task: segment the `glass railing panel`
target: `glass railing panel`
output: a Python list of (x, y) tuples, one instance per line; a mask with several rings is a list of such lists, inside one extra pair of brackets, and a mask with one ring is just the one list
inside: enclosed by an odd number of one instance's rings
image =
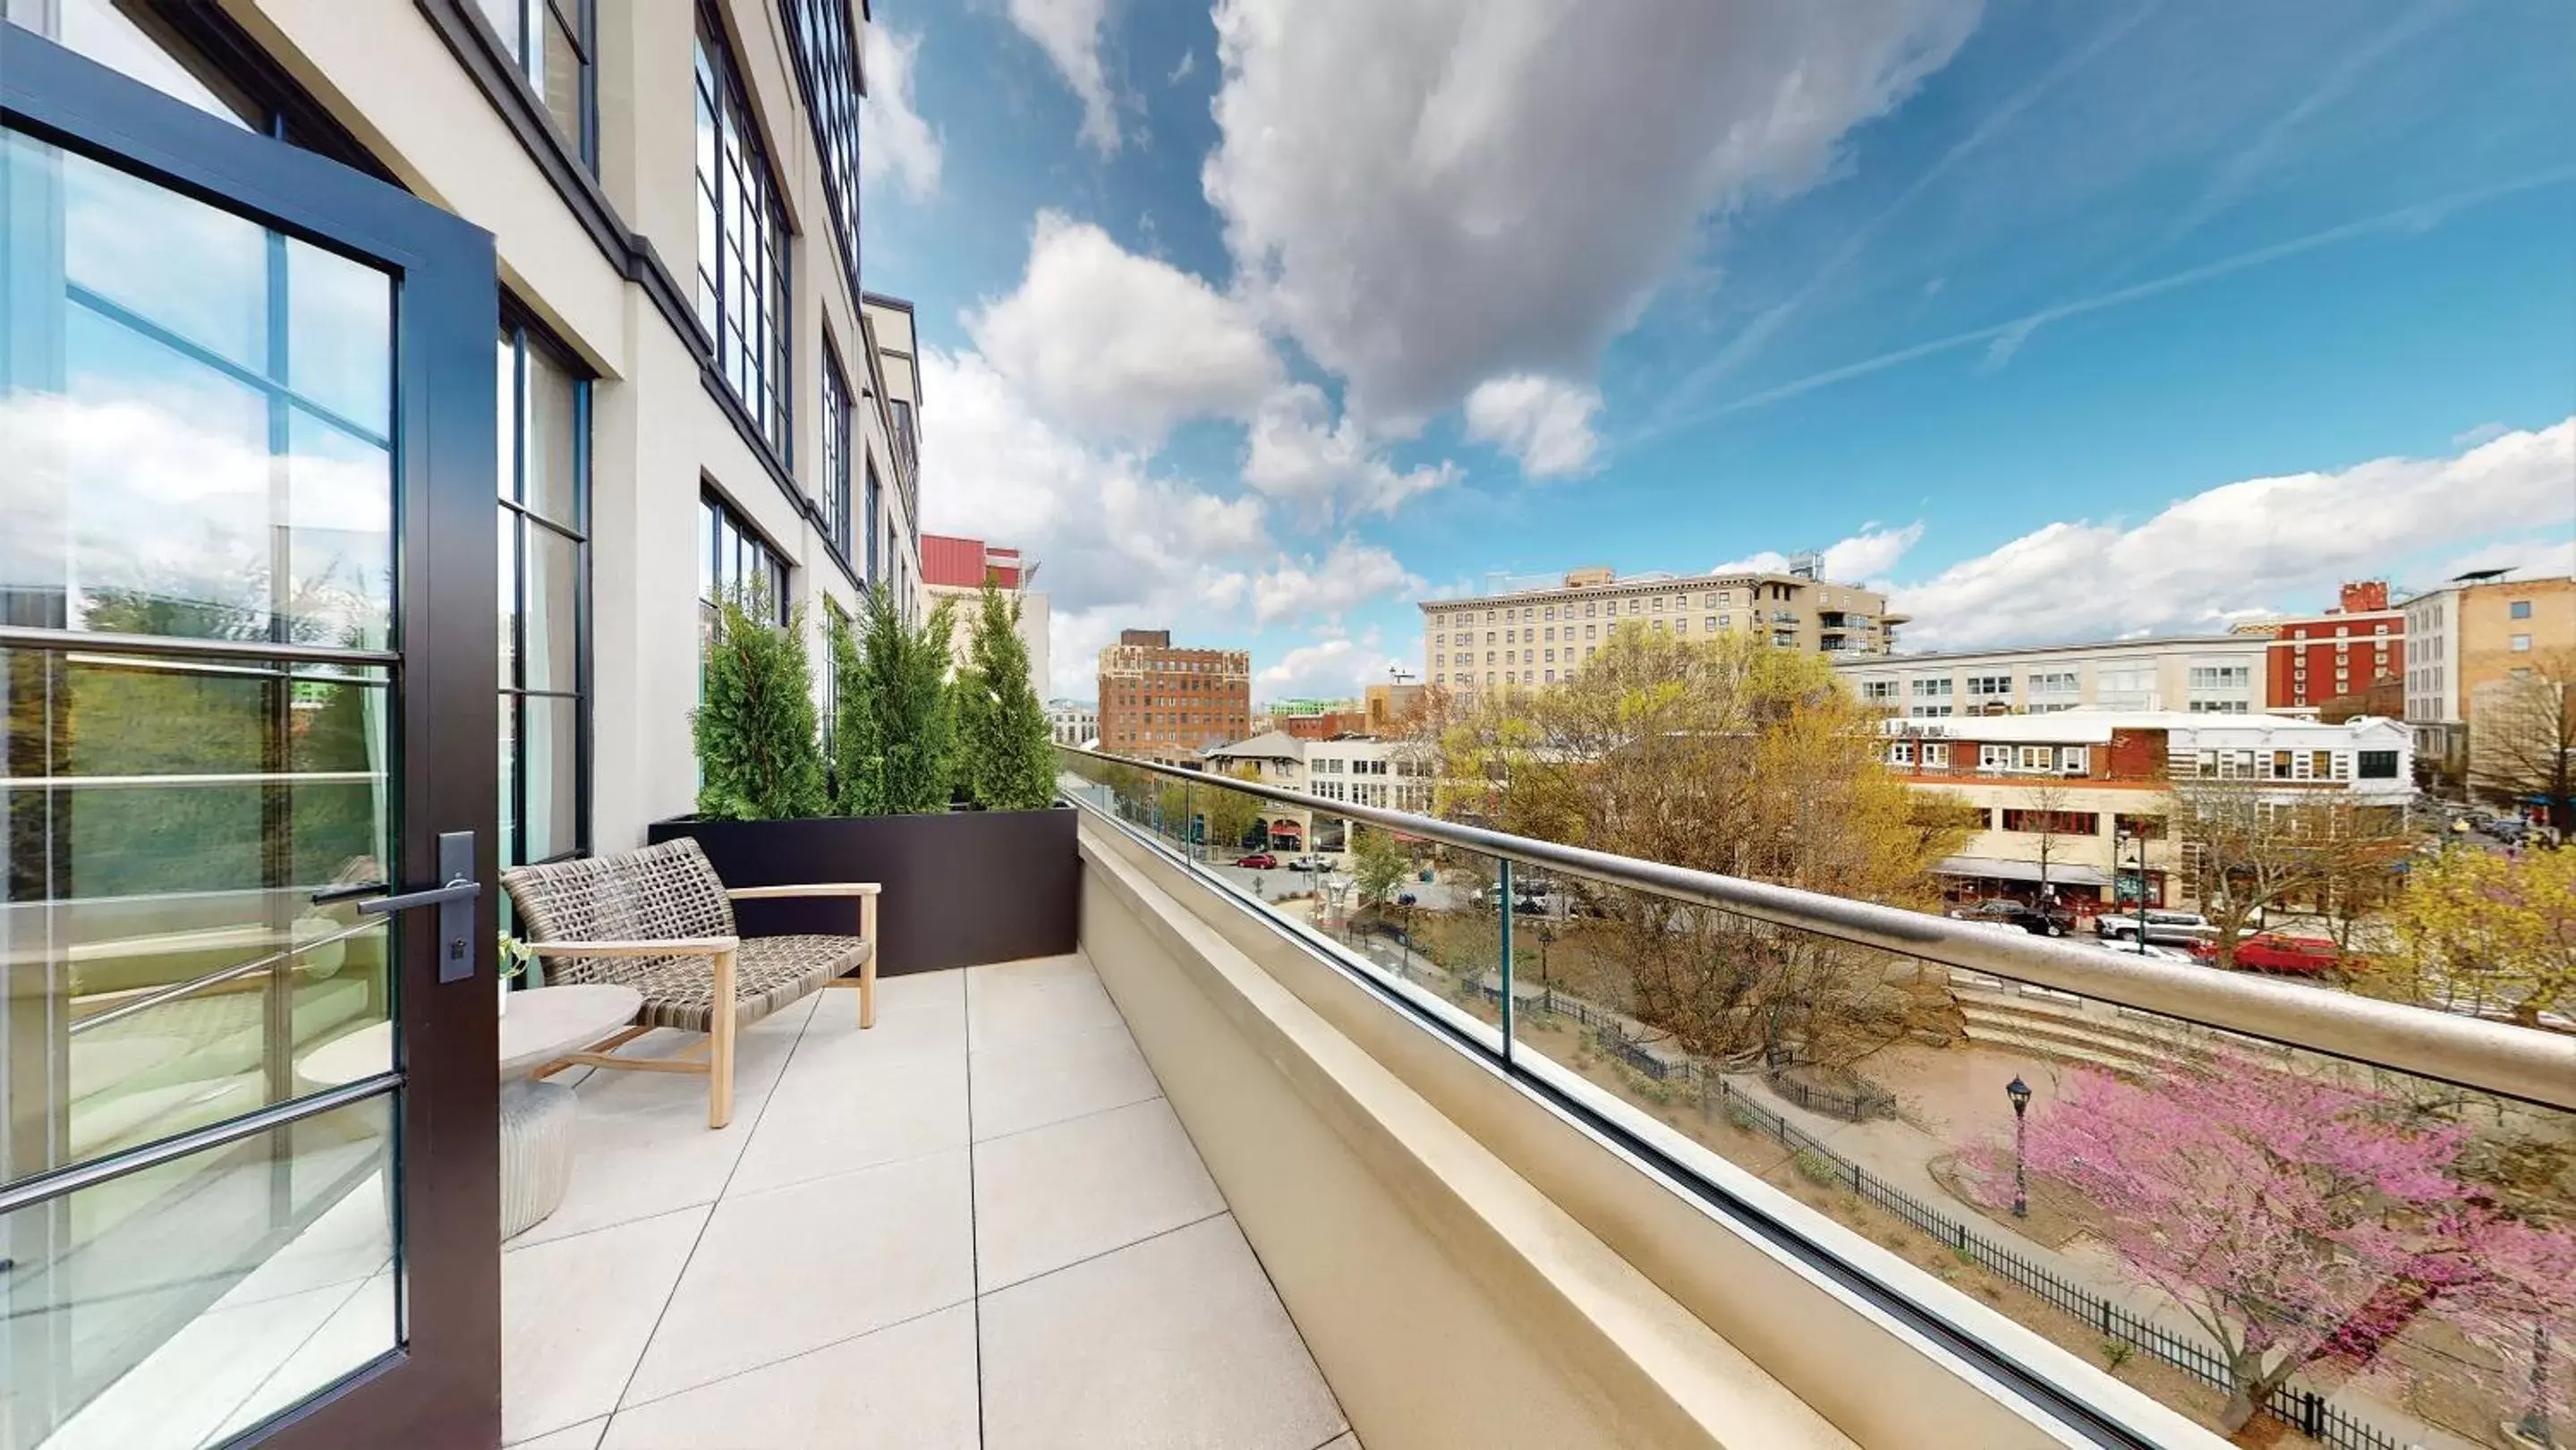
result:
[(2355, 1450), (2567, 1443), (2576, 1381), (2576, 1115), (1888, 951), (1557, 872), (1558, 889), (1528, 895), (1514, 930), (1517, 1064), (1569, 1070), (1912, 1266), (1897, 1290), (1943, 1314), (1944, 1288), (1991, 1308), (2212, 1429)]

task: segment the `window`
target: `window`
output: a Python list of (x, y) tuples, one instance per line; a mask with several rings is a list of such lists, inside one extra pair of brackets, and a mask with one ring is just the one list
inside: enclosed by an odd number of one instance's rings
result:
[(1920, 748), (1920, 763), (1927, 768), (1948, 768), (1950, 761), (1950, 745), (1945, 742), (1923, 742)]
[(2001, 811), (2002, 822), (2001, 829), (2007, 832), (2039, 834), (2096, 836), (2100, 833), (2100, 818), (2097, 812), (2039, 810), (2006, 808)]
[(1916, 759), (1916, 742), (1909, 740), (1900, 740), (1889, 743), (1886, 753), (1886, 762), (1892, 765), (1913, 765)]
[(2113, 819), (2115, 833), (2132, 839), (2161, 840), (2166, 838), (2167, 817), (2158, 815), (2135, 815), (2127, 813), (2116, 813)]
[(879, 540), (885, 531), (880, 527), (881, 511), (881, 492), (878, 478), (873, 462), (865, 463), (864, 527), (866, 532), (866, 557), (864, 561), (864, 579), (873, 587), (881, 580)]
[(2526, 620), (2532, 617), (2532, 600), (2516, 600), (2510, 602), (2508, 608), (2508, 617), (2513, 620)]
[(2079, 690), (2078, 677), (2073, 671), (2034, 673), (2028, 677), (2028, 687), (2032, 694), (2073, 694)]
[(500, 588), (500, 846), (503, 866), (526, 864), (577, 855), (587, 848), (588, 694), (583, 661), (589, 626), (588, 561), (588, 388), (543, 339), (516, 325), (503, 330), (498, 341), (498, 459)]
[(594, 91), (593, 0), (475, 0), (479, 8), (549, 114), (558, 131), (586, 166), (597, 169)]
[(2009, 675), (1971, 676), (1967, 682), (1967, 694), (1983, 696), (2009, 696), (2012, 691), (2012, 681)]
[(1704, 627), (1707, 632), (1716, 632), (1720, 626), (1720, 619), (1716, 616), (1707, 616), (1704, 622)]
[(817, 141), (823, 182), (854, 304), (859, 290), (860, 213), (859, 50), (847, 0), (788, 0), (782, 5), (795, 64)]
[(2399, 752), (2392, 750), (2363, 750), (2358, 753), (2358, 776), (2362, 779), (2395, 779), (2398, 774)]
[(1946, 698), (1952, 695), (1952, 680), (1947, 677), (1919, 678), (1910, 681), (1910, 693), (1917, 698)]
[(730, 52), (711, 12), (700, 10), (695, 51), (698, 318), (714, 340), (717, 369), (749, 415), (755, 430), (781, 461), (791, 458), (788, 238), (776, 181)]
[(712, 632), (717, 604), (729, 597), (740, 596), (746, 609), (754, 609), (783, 626), (789, 617), (789, 570), (785, 558), (722, 501), (710, 495), (702, 497), (700, 579), (702, 647)]
[(2241, 689), (2251, 687), (2251, 666), (2247, 664), (2223, 664), (2219, 665), (2193, 665), (2189, 671), (2189, 686), (2193, 691)]
[(852, 438), (852, 411), (849, 391), (836, 356), (826, 346), (821, 387), (821, 466), (818, 481), (826, 535), (844, 561), (853, 555), (852, 495), (850, 457)]
[(2529, 652), (2532, 648), (2532, 636), (2526, 633), (2510, 635), (2508, 643), (2510, 652)]
[(1872, 680), (1862, 682), (1860, 692), (1863, 699), (1870, 702), (1886, 702), (1894, 700), (1897, 694), (1897, 682), (1890, 680)]
[(2055, 761), (2055, 749), (2046, 745), (2035, 746), (2025, 745), (2018, 748), (2018, 768), (2024, 771), (2046, 772), (2053, 768)]

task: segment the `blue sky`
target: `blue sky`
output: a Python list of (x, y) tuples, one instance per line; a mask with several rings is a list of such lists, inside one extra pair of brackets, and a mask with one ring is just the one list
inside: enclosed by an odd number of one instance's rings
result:
[(1838, 574), (1895, 587), (1919, 647), (2110, 637), (2323, 605), (2342, 576), (2427, 584), (2472, 563), (2565, 573), (2576, 545), (2576, 10), (2545, 0), (2283, 6), (1763, 0), (1228, 0), (1209, 6), (1134, 0), (891, 0), (875, 7), (867, 132), (867, 284), (915, 300), (925, 347), (924, 501), (930, 527), (1022, 546), (1044, 562), (1059, 691), (1086, 695), (1090, 655), (1120, 627), (1170, 626), (1193, 642), (1250, 646), (1263, 695), (1343, 691), (1421, 660), (1416, 599), (1584, 563), (1684, 571), (1816, 547)]

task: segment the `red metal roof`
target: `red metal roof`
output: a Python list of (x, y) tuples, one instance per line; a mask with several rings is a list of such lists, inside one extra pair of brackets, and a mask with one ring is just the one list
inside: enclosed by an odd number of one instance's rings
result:
[(990, 568), (1003, 588), (1017, 588), (1020, 583), (1020, 555), (1017, 549), (990, 547), (980, 539), (924, 534), (921, 541), (924, 580), (927, 584), (980, 589)]

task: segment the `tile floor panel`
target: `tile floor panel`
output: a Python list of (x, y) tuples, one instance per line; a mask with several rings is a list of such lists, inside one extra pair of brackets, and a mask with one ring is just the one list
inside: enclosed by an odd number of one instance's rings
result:
[(703, 1080), (648, 1074), (595, 1074), (581, 1082), (575, 1184), (562, 1210), (505, 1247), (505, 1442), (531, 1450), (743, 1450), (753, 1447), (1219, 1447), (1257, 1450), (1357, 1450), (1338, 1407), (1089, 962), (1078, 954), (882, 981), (875, 1028), (860, 1032), (849, 994), (827, 993), (746, 1033), (736, 1119), (721, 1133), (704, 1128)]

